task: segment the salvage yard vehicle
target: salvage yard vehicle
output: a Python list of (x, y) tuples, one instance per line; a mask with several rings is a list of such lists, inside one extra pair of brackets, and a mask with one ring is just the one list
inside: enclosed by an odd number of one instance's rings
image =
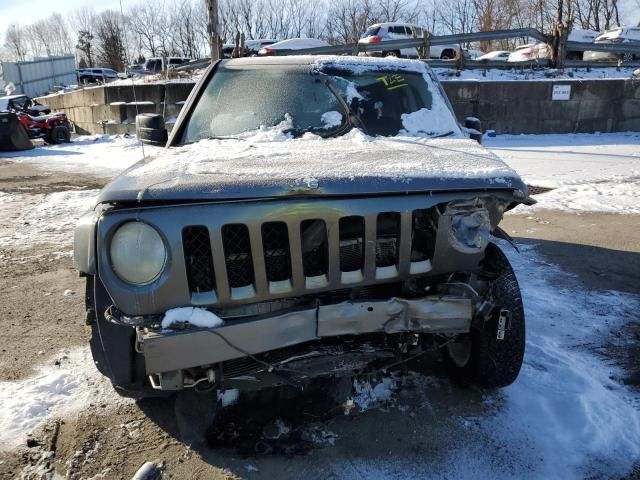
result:
[[(640, 27), (618, 27), (607, 31), (595, 39), (595, 43), (600, 44), (621, 44), (640, 45)], [(584, 61), (616, 61), (620, 60), (631, 61), (638, 59), (636, 55), (632, 53), (627, 53), (623, 54), (610, 52), (598, 51), (584, 51)]]
[(34, 116), (51, 113), (49, 106), (41, 104), (24, 94), (15, 94), (17, 95), (4, 96), (0, 96), (0, 112), (7, 111), (22, 111)]
[(20, 111), (16, 111), (17, 119), (24, 128), (31, 139), (43, 139), (46, 143), (57, 144), (71, 141), (71, 126), (65, 113), (61, 112), (57, 112), (46, 115), (33, 116), (25, 112)]
[[(423, 30), (421, 27), (409, 24), (399, 23), (380, 23), (369, 26), (357, 43), (362, 44), (374, 44), (389, 40), (412, 39), (416, 38), (421, 39), (423, 36)], [(430, 58), (449, 60), (454, 59), (462, 54), (461, 45), (451, 44), (444, 45), (432, 45), (430, 48)], [(419, 58), (418, 50), (415, 48), (391, 49), (385, 48), (383, 42), (380, 51), (369, 51), (365, 54), (375, 56), (391, 56), (411, 58)]]
[(101, 191), (92, 210), (82, 217), (75, 231), (74, 264), (86, 279), (86, 321), (93, 333), (90, 342), (96, 365), (122, 395), (141, 397), (174, 392), (187, 388), (255, 390), (280, 385), (301, 385), (313, 378), (342, 378), (393, 367), (427, 352), (440, 350), (454, 378), (488, 388), (509, 386), (519, 374), (525, 347), (525, 320), (519, 287), (511, 265), (492, 237), (509, 238), (498, 226), (504, 212), (518, 205), (533, 203), (520, 176), (476, 141), (480, 121), (468, 118), (468, 129), (459, 125), (437, 78), (423, 62), (388, 58), (313, 56), (283, 56), (223, 60), (210, 66), (190, 95), (168, 139), (161, 116), (147, 114), (138, 118), (140, 138), (167, 146), (123, 172)]

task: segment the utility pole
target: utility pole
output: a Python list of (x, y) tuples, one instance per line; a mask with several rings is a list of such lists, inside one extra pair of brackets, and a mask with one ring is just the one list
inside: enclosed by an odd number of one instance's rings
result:
[(218, 18), (218, 0), (207, 0), (208, 18), (208, 30), (211, 60), (212, 62), (220, 59), (220, 38), (218, 30), (219, 19)]

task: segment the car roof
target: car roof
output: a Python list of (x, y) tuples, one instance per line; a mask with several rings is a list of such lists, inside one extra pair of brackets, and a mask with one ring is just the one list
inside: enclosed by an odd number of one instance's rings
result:
[(378, 57), (323, 55), (289, 55), (287, 56), (263, 56), (247, 57), (223, 60), (222, 63), (225, 67), (232, 68), (239, 68), (243, 66), (291, 66), (308, 67), (312, 65), (327, 64), (339, 67), (343, 66), (346, 69), (353, 69), (357, 70), (361, 67), (373, 70), (377, 68), (388, 69), (399, 69), (407, 71), (413, 71), (421, 73), (429, 69), (428, 65), (420, 60), (400, 59), (392, 57)]
[(27, 95), (23, 94), (15, 94), (17, 95), (1, 96), (0, 95), (0, 100), (7, 101), (7, 102), (14, 99), (18, 98), (27, 97)]
[(403, 22), (381, 22), (383, 23), (378, 23), (370, 26), (370, 27), (383, 26), (406, 26), (417, 27), (422, 28), (417, 25), (409, 23)]

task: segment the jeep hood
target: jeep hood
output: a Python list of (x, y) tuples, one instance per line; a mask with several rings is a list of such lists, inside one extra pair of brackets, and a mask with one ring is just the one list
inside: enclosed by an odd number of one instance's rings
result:
[(355, 130), (344, 136), (325, 140), (310, 134), (298, 139), (289, 139), (281, 133), (275, 139), (272, 133), (263, 132), (249, 139), (205, 140), (185, 146), (157, 149), (148, 157), (129, 168), (104, 188), (96, 199), (96, 203), (166, 201), (208, 201), (290, 196), (372, 195), (460, 190), (520, 190), (526, 194), (526, 187), (515, 171), (475, 141), (458, 138), (428, 139), (410, 137), (372, 138)]

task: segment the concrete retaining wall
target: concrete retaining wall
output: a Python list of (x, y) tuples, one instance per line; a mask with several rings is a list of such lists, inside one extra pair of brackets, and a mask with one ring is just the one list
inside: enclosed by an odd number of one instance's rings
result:
[[(458, 117), (462, 122), (466, 116), (473, 116), (482, 120), (483, 128), (495, 130), (499, 133), (519, 134), (524, 133), (581, 133), (627, 131), (640, 131), (640, 80), (611, 79), (611, 80), (486, 82), (460, 81), (451, 81), (443, 82), (444, 87)], [(554, 86), (571, 86), (569, 100), (552, 100)]]
[(73, 122), (79, 134), (98, 134), (103, 133), (112, 134), (135, 133), (135, 118), (138, 113), (164, 113), (168, 124), (174, 122), (193, 86), (193, 82), (177, 82), (165, 84), (150, 84), (134, 85), (126, 85), (94, 87), (63, 94), (49, 96), (40, 98), (39, 102), (48, 104), (53, 111), (64, 111)]
[[(448, 81), (442, 82), (459, 120), (463, 123), (466, 116), (480, 117), (485, 129), (493, 129), (500, 133), (559, 133), (631, 131), (640, 131), (640, 80), (612, 79), (613, 80), (539, 81), (513, 81), (509, 82), (479, 81)], [(169, 127), (175, 119), (194, 84), (190, 82), (161, 84), (144, 84), (133, 86), (109, 86), (90, 88), (69, 93), (41, 98), (42, 102), (50, 105), (52, 109), (64, 111), (75, 124), (79, 133), (105, 133), (110, 134), (135, 133), (135, 113), (164, 113)], [(571, 86), (569, 100), (553, 100), (554, 86)]]

